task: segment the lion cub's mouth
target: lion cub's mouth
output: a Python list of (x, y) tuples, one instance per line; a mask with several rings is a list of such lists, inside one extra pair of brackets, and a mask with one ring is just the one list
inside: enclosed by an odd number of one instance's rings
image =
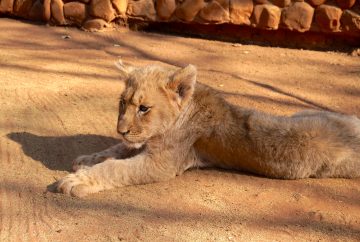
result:
[(145, 141), (133, 141), (128, 138), (125, 136), (124, 135), (120, 135), (120, 140), (128, 146), (128, 147), (133, 148), (139, 149), (140, 148), (145, 144)]

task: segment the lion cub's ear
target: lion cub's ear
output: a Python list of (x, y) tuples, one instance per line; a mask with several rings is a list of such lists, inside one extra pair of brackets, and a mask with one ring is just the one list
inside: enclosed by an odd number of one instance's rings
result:
[(177, 71), (173, 74), (167, 85), (168, 88), (177, 93), (178, 97), (178, 104), (181, 106), (185, 106), (188, 102), (193, 94), (197, 76), (197, 70), (195, 66), (193, 65), (189, 65)]
[(128, 78), (130, 74), (135, 68), (135, 67), (123, 65), (125, 64), (119, 59), (118, 61), (114, 63), (116, 67), (120, 70), (120, 74), (125, 78)]

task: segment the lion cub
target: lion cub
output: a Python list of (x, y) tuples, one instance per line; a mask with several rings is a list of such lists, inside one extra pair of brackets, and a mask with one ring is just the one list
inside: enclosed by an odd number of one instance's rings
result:
[(223, 100), (216, 91), (200, 84), (196, 84), (197, 71), (193, 64), (175, 71), (158, 66), (149, 66), (138, 68), (124, 66), (120, 61), (117, 65), (123, 77), (127, 80), (126, 87), (121, 96), (117, 128), (122, 142), (104, 151), (90, 155), (81, 156), (76, 159), (73, 167), (76, 172), (61, 179), (57, 184), (58, 191), (78, 197), (104, 190), (128, 185), (149, 183), (168, 180), (193, 167), (218, 167), (241, 170), (273, 178), (289, 179), (335, 177), (351, 178), (360, 176), (360, 120), (356, 117), (327, 112), (309, 111), (298, 113), (290, 117), (276, 116), (232, 105)]

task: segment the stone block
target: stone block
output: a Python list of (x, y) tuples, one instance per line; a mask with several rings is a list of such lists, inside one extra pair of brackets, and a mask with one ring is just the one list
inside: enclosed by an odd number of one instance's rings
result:
[(66, 23), (64, 15), (64, 3), (60, 0), (51, 0), (51, 14), (52, 18), (55, 23), (55, 24), (62, 25)]
[(281, 9), (278, 7), (274, 5), (270, 4), (265, 4), (261, 5), (256, 5), (253, 12), (252, 19), (252, 24), (256, 27), (262, 28), (265, 29), (270, 29), (277, 30), (280, 22), (281, 14)]
[(35, 1), (31, 0), (15, 0), (13, 10), (14, 15), (19, 16), (25, 18), (27, 18), (32, 7), (32, 6)]
[(176, 9), (175, 13), (176, 17), (186, 22), (191, 22), (202, 8), (205, 7), (206, 4), (205, 4), (204, 0), (186, 0)]
[(246, 25), (250, 25), (250, 18), (252, 14), (254, 6), (252, 0), (230, 0), (230, 19), (231, 23), (242, 25), (242, 24)]
[(135, 17), (144, 19), (145, 20), (155, 21), (156, 19), (156, 13), (153, 1), (151, 0), (140, 0), (136, 1), (132, 0), (133, 1), (129, 1), (127, 9), (127, 15)]
[(128, 2), (128, 0), (111, 0), (113, 6), (115, 10), (118, 15), (125, 15), (126, 13)]
[[(229, 12), (230, 4), (230, 0), (210, 0), (213, 1), (217, 1), (225, 10)], [(211, 1), (206, 1), (209, 2)]]
[(254, 3), (257, 4), (262, 4), (271, 3), (267, 0), (254, 0)]
[(229, 22), (230, 18), (229, 17), (229, 12), (222, 7), (217, 1), (214, 0), (210, 2), (201, 10), (200, 11), (199, 16), (204, 20), (207, 22), (216, 23), (224, 23)]
[(101, 18), (108, 22), (112, 21), (116, 16), (115, 15), (115, 11), (112, 6), (112, 4), (110, 0), (92, 0), (90, 3), (90, 8), (89, 12), (91, 16), (98, 18)]
[(65, 4), (64, 5), (64, 14), (65, 18), (74, 22), (74, 23), (81, 24), (86, 18), (86, 5), (82, 3), (78, 2), (70, 2)]
[(318, 25), (322, 30), (326, 31), (330, 31), (334, 32), (339, 31), (340, 25), (340, 19), (342, 15), (342, 11), (341, 9), (337, 7), (324, 4), (319, 6), (318, 6), (315, 11), (315, 20)]
[(281, 8), (289, 6), (291, 2), (291, 0), (272, 0), (272, 3), (279, 7), (281, 7)]
[(43, 20), (43, 6), (41, 2), (41, 0), (37, 0), (33, 5), (30, 10), (29, 15), (29, 19), (39, 21)]
[(318, 6), (325, 3), (327, 1), (325, 0), (307, 0), (307, 2), (311, 4), (313, 6)]
[[(91, 0), (76, 0), (76, 3), (77, 2), (86, 3), (86, 4), (90, 3)], [(64, 4), (65, 3), (74, 2), (75, 0), (62, 0)]]
[(360, 14), (350, 10), (344, 10), (343, 13), (340, 21), (341, 21), (342, 28), (346, 31), (349, 31), (360, 32)]
[(51, 16), (51, 0), (43, 0), (43, 19), (46, 23), (47, 22), (50, 20)]
[(156, 0), (156, 11), (159, 18), (163, 20), (167, 20), (171, 18), (172, 14), (174, 13), (176, 8), (176, 4), (175, 0)]
[(1, 0), (0, 3), (0, 13), (12, 13), (13, 11), (14, 0)]
[(296, 30), (300, 32), (304, 32), (310, 29), (311, 26), (314, 13), (314, 9), (308, 4), (305, 2), (294, 2), (296, 3), (292, 3), (289, 7), (283, 9), (281, 17), (281, 26), (291, 30)]
[(354, 5), (356, 1), (357, 0), (336, 0), (338, 6), (343, 9), (349, 9), (354, 6)]

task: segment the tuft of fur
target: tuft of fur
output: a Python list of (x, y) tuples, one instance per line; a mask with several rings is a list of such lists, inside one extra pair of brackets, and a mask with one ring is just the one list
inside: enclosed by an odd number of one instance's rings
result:
[(290, 179), (336, 177), (351, 178), (360, 176), (360, 121), (357, 117), (328, 112), (314, 111), (301, 112), (289, 117), (285, 116), (275, 116), (261, 112), (232, 105), (226, 102), (214, 89), (196, 83), (197, 70), (193, 65), (175, 70), (153, 65), (140, 68), (126, 67), (120, 62), (117, 67), (126, 79), (126, 87), (121, 96), (117, 129), (123, 142), (104, 151), (76, 159), (73, 166), (76, 173), (66, 176), (57, 183), (58, 191), (75, 196), (81, 196), (107, 189), (129, 185), (163, 181), (174, 177), (193, 167), (218, 167), (245, 171), (272, 178)]

